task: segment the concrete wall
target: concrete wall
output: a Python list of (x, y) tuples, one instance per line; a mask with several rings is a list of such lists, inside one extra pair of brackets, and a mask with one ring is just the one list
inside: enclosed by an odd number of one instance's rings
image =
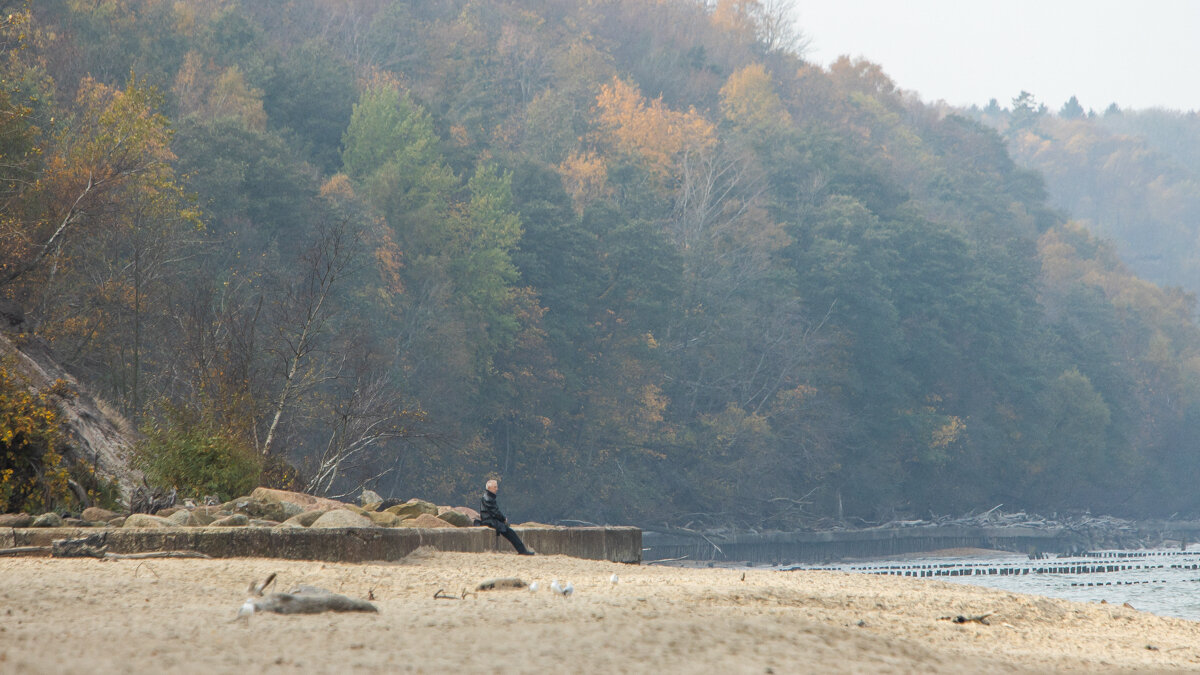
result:
[[(259, 557), (346, 562), (397, 561), (423, 545), (443, 551), (470, 552), (513, 552), (511, 545), (489, 528), (347, 528), (323, 529), (235, 527), (231, 528), (190, 528), (124, 528), (110, 529), (88, 528), (0, 528), (0, 548), (31, 546), (50, 546), (54, 540), (82, 537), (103, 532), (107, 533), (108, 550), (114, 553), (133, 553), (174, 550), (193, 550), (215, 557)], [(559, 554), (582, 558), (631, 563), (641, 562), (641, 530), (630, 527), (591, 527), (587, 528), (514, 528), (526, 543), (540, 554)]]

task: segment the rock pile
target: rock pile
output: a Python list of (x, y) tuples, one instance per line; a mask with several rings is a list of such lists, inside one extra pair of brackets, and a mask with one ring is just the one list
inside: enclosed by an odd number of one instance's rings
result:
[(382, 499), (374, 492), (364, 491), (362, 506), (300, 493), (259, 487), (249, 495), (222, 504), (200, 505), (186, 499), (184, 504), (158, 510), (155, 514), (139, 513), (119, 513), (96, 507), (88, 507), (77, 517), (64, 518), (54, 513), (32, 516), (28, 514), (0, 514), (0, 527), (123, 527), (127, 528), (224, 527), (339, 528), (347, 527), (438, 528), (471, 526), (479, 514), (471, 508), (440, 506), (416, 498), (403, 502), (396, 499)]

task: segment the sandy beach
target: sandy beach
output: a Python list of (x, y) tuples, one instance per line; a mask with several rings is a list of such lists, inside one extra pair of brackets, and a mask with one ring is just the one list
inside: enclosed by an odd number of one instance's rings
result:
[[(723, 672), (746, 673), (851, 672), (918, 672), (1175, 671), (1200, 670), (1200, 623), (1159, 617), (1115, 604), (1083, 604), (934, 581), (828, 572), (673, 568), (653, 565), (636, 566), (552, 556), (439, 553), (420, 549), (399, 564), (346, 564), (258, 559), (182, 560), (0, 559), (0, 673), (157, 672), (182, 673), (341, 672), (481, 673), (486, 672)], [(251, 583), (275, 572), (281, 592), (304, 583), (358, 598), (374, 597), (379, 613), (297, 615), (255, 614), (246, 622), (234, 619)], [(461, 594), (494, 577), (517, 577), (542, 586), (537, 592), (504, 590)], [(557, 596), (547, 589), (552, 579), (573, 584), (572, 597)], [(988, 615), (989, 624), (952, 622), (941, 617)], [(459, 599), (434, 599), (437, 590)]]

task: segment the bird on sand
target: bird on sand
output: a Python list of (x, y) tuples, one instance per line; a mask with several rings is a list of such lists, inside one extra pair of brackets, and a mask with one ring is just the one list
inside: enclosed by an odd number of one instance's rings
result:
[(563, 588), (559, 583), (557, 578), (550, 583), (550, 588), (555, 594), (562, 595), (563, 593)]
[(614, 586), (618, 584), (619, 580), (617, 573), (613, 573), (610, 578), (610, 583)]
[(529, 585), (529, 588), (530, 592), (536, 592), (540, 587), (539, 582), (535, 581), (534, 581)]

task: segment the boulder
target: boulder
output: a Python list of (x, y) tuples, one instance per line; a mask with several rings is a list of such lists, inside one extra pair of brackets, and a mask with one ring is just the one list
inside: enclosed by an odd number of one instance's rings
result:
[(63, 518), (56, 513), (48, 512), (36, 517), (30, 525), (30, 527), (42, 528), (46, 527), (55, 528), (64, 526)]
[(365, 508), (369, 504), (379, 503), (383, 501), (382, 497), (372, 490), (364, 489), (359, 499), (359, 504)]
[(295, 516), (293, 516), (284, 521), (283, 525), (303, 527), (309, 527), (322, 515), (327, 511), (318, 509), (304, 512)]
[(394, 514), (402, 518), (412, 518), (424, 514), (436, 517), (438, 513), (438, 507), (432, 503), (420, 500), (415, 500), (407, 503), (394, 506), (387, 508), (386, 511)]
[(118, 516), (119, 514), (103, 508), (93, 506), (84, 509), (81, 515), (81, 519), (93, 522), (106, 522)]
[(194, 510), (183, 509), (171, 514), (166, 519), (177, 526), (194, 527), (205, 526), (211, 524), (215, 519), (212, 517)]
[(257, 498), (243, 497), (227, 503), (222, 506), (228, 511), (245, 514), (252, 519), (263, 519), (281, 522), (289, 517), (280, 501), (267, 498)]
[(193, 512), (187, 509), (179, 509), (165, 518), (174, 525), (177, 526), (187, 526), (191, 524), (190, 521)]
[(316, 519), (310, 527), (314, 528), (375, 527), (375, 525), (369, 518), (358, 514), (348, 509), (334, 509), (326, 512)]
[(66, 517), (68, 518), (63, 518), (63, 526), (68, 527), (93, 527), (98, 525), (91, 521), (87, 521), (79, 518)]
[(0, 514), (0, 527), (19, 528), (25, 528), (30, 526), (34, 520), (32, 515), (25, 513), (12, 513), (10, 514)]
[(465, 515), (472, 521), (479, 520), (479, 514), (476, 510), (463, 506), (457, 506), (455, 507), (449, 507), (449, 510), (456, 511)]
[(123, 527), (123, 525), (127, 517), (125, 516), (119, 515), (107, 521), (107, 526), (117, 528)]
[(404, 519), (396, 527), (419, 528), (450, 528), (455, 526), (436, 516), (425, 513), (423, 513), (413, 518)]
[(296, 504), (306, 511), (321, 509), (326, 510), (338, 508), (344, 508), (346, 504), (335, 500), (318, 497), (302, 493), (273, 489), (258, 486), (249, 496), (250, 499), (269, 499), (280, 502)]
[(160, 509), (153, 514), (160, 517), (167, 518), (178, 511), (185, 508), (181, 506), (170, 506)]
[(121, 527), (126, 528), (167, 528), (175, 525), (168, 520), (159, 516), (137, 513), (139, 514), (132, 514), (125, 519)]
[(470, 527), (473, 521), (466, 515), (452, 509), (444, 511), (436, 517), (456, 527)]
[(279, 526), (281, 523), (277, 521), (265, 519), (254, 518), (249, 520), (248, 526), (253, 527), (264, 527), (271, 528)]
[(383, 510), (382, 508), (383, 501), (379, 502), (374, 502), (366, 504), (361, 507), (365, 512), (379, 512)]
[(240, 513), (236, 513), (231, 515), (220, 518), (210, 523), (210, 526), (217, 527), (242, 527), (249, 524), (250, 519), (246, 514)]
[(403, 519), (393, 513), (383, 512), (373, 512), (369, 511), (365, 514), (372, 522), (381, 527), (393, 527), (399, 524)]

